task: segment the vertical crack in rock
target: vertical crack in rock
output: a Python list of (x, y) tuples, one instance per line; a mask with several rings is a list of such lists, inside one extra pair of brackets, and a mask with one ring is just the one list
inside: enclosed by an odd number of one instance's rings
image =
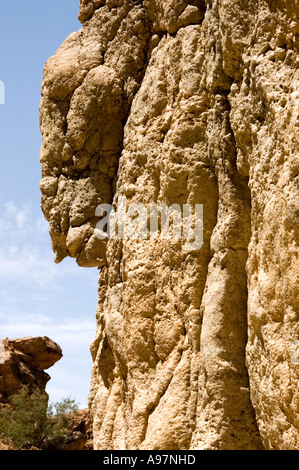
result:
[[(200, 391), (197, 415), (197, 429), (193, 436), (192, 447), (201, 449), (242, 450), (252, 450), (262, 448), (250, 397), (248, 373), (245, 364), (245, 351), (247, 340), (247, 278), (246, 273), (247, 249), (251, 234), (250, 225), (251, 208), (248, 179), (238, 174), (236, 166), (236, 151), (234, 137), (229, 122), (230, 108), (226, 93), (216, 95), (213, 109), (211, 126), (213, 130), (209, 146), (216, 162), (216, 171), (219, 188), (219, 199), (217, 223), (212, 235), (211, 242), (213, 257), (210, 263), (202, 305), (203, 313), (203, 321), (201, 337), (200, 377), (199, 381)], [(207, 430), (205, 423), (210, 423)]]
[[(42, 207), (49, 226), (57, 263), (66, 256), (75, 257), (80, 266), (100, 267), (96, 336), (91, 348), (93, 363), (89, 403), (93, 417), (95, 449), (137, 449), (168, 450), (201, 449), (224, 450), (293, 449), (298, 447), (298, 363), (296, 359), (296, 345), (299, 340), (298, 317), (298, 172), (298, 2), (278, 1), (220, 0), (81, 0), (79, 17), (83, 25), (80, 31), (71, 35), (45, 66), (40, 114), (43, 143), (41, 151), (42, 179)], [(157, 237), (144, 239), (118, 238), (99, 240), (94, 230), (98, 220), (94, 211), (100, 203), (112, 203), (119, 218), (124, 198), (128, 207), (133, 204), (177, 206), (202, 204), (204, 208), (203, 247), (195, 251), (181, 239)], [(130, 223), (134, 223), (136, 213), (129, 213)]]

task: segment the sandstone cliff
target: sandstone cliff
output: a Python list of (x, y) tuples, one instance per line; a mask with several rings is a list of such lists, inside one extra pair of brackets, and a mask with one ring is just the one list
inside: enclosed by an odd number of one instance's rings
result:
[[(84, 27), (70, 36), (45, 66), (40, 113), (43, 142), (41, 151), (42, 179), (42, 208), (48, 221), (57, 263), (67, 256), (75, 257), (80, 266), (100, 268), (97, 336), (91, 348), (94, 363), (91, 382), (90, 403), (94, 425), (95, 449), (243, 449), (298, 449), (299, 445), (298, 272), (299, 199), (298, 192), (298, 114), (299, 92), (298, 49), (299, 41), (299, 0), (81, 0), (79, 17)], [(122, 196), (130, 204), (202, 204), (204, 212), (203, 245), (200, 250), (188, 250), (182, 240), (155, 238), (144, 240), (120, 237), (100, 241), (96, 233), (96, 208), (100, 203), (113, 204), (118, 214)]]

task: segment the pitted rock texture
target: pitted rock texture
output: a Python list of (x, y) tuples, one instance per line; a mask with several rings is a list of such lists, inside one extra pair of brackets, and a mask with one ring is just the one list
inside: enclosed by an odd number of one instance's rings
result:
[[(91, 347), (93, 362), (90, 397), (95, 449), (228, 450), (299, 449), (299, 380), (298, 241), (299, 228), (298, 195), (298, 116), (299, 94), (298, 51), (299, 39), (299, 0), (192, 0), (81, 0), (79, 17), (84, 27), (71, 35), (45, 66), (40, 113), (43, 142), (41, 151), (42, 179), (42, 208), (48, 221), (57, 263), (67, 256), (75, 257), (80, 266), (100, 267), (96, 338)], [(118, 214), (123, 196), (129, 204), (204, 204), (204, 243), (200, 251), (188, 250), (182, 240), (116, 238), (102, 241), (96, 235), (96, 208), (100, 203), (113, 204)]]

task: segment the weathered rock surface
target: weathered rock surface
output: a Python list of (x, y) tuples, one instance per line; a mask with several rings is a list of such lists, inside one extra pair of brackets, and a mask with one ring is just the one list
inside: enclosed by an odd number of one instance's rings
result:
[(44, 369), (48, 369), (54, 365), (62, 356), (62, 352), (60, 346), (47, 337), (28, 337), (19, 339), (5, 339), (0, 341), (0, 401), (9, 399), (12, 395), (19, 392), (24, 385), (30, 388), (34, 388), (38, 387), (41, 391), (45, 391), (46, 385), (50, 378), (48, 374), (44, 372)]
[(68, 450), (72, 451), (76, 450), (93, 450), (93, 433), (92, 428), (93, 428), (91, 415), (89, 409), (84, 409), (72, 414), (68, 414), (69, 424), (68, 428), (70, 432), (69, 436), (67, 437), (63, 446), (61, 450)]
[[(299, 325), (298, 296), (299, 173), (298, 116), (299, 94), (298, 52), (299, 38), (299, 0), (167, 0), (81, 0), (79, 17), (84, 27), (71, 35), (45, 66), (40, 114), (43, 143), (41, 151), (42, 179), (42, 208), (48, 221), (57, 263), (67, 256), (76, 257), (79, 265), (100, 267), (97, 337), (91, 347), (94, 364), (91, 383), (90, 402), (94, 425), (95, 449), (243, 449), (299, 449), (299, 443)], [(124, 195), (128, 204), (204, 204), (204, 243), (200, 251), (188, 250), (182, 240), (114, 238), (100, 241), (96, 235), (96, 208), (100, 203), (113, 204), (119, 216), (119, 202)]]

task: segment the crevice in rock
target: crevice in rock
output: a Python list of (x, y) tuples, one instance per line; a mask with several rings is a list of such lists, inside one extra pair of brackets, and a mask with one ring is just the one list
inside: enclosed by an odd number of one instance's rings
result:
[[(248, 186), (248, 179), (238, 174), (236, 166), (236, 145), (229, 118), (231, 110), (226, 89), (220, 96), (218, 91), (218, 97), (213, 122), (214, 134), (212, 138), (211, 148), (213, 152), (219, 191), (218, 219), (211, 241), (213, 256), (210, 264), (203, 301), (203, 323), (201, 337), (201, 376), (204, 370), (206, 401), (199, 404), (199, 424), (193, 438), (194, 442), (201, 440), (199, 436), (203, 434), (202, 421), (214, 419), (216, 441), (210, 443), (211, 447), (234, 450), (261, 447), (260, 439), (249, 394), (249, 383), (247, 369), (245, 363), (245, 351), (247, 339), (247, 278), (245, 270), (247, 258), (247, 248), (251, 237), (250, 218), (251, 214), (250, 193)], [(227, 232), (226, 222), (231, 219), (230, 228)], [(217, 284), (217, 292), (215, 296), (211, 294)], [(220, 428), (220, 422), (228, 424)]]
[[(86, 18), (83, 32), (71, 36), (46, 71), (42, 110), (45, 150), (41, 160), (43, 168), (43, 205), (50, 224), (54, 248), (62, 254), (76, 254), (83, 258), (88, 225), (77, 231), (72, 228), (92, 223), (93, 204), (101, 199), (117, 203), (117, 195), (126, 195), (133, 202), (204, 203), (204, 245), (199, 253), (185, 253), (179, 244), (166, 243), (160, 238), (147, 245), (132, 241), (115, 240), (94, 249), (90, 259), (98, 258), (103, 247), (105, 265), (100, 276), (98, 322), (109, 344), (94, 342), (93, 392), (92, 405), (100, 431), (94, 435), (98, 446), (115, 448), (125, 443), (131, 449), (145, 446), (219, 450), (256, 450), (262, 448), (257, 419), (264, 433), (263, 442), (277, 441), (268, 422), (276, 414), (282, 421), (284, 405), (294, 412), (293, 398), (284, 398), (284, 380), (291, 372), (297, 381), (295, 368), (290, 369), (285, 332), (295, 324), (294, 308), (293, 267), (288, 268), (295, 245), (296, 225), (295, 202), (287, 206), (295, 191), (291, 183), (299, 175), (294, 163), (296, 144), (294, 136), (287, 135), (297, 108), (292, 45), (296, 45), (295, 11), (291, 5), (280, 10), (259, 2), (256, 9), (250, 1), (186, 0), (81, 0), (81, 16)], [(298, 441), (298, 433), (288, 434), (277, 424), (275, 432), (286, 446)], [(260, 387), (263, 370), (277, 364), (276, 353), (283, 379), (269, 375)], [(275, 328), (284, 315), (283, 332), (272, 332), (272, 312), (275, 318)], [(87, 98), (95, 104), (93, 112), (84, 114)], [(276, 292), (281, 287), (292, 300), (280, 299)], [(269, 392), (276, 396), (261, 406), (260, 402)], [(282, 126), (280, 120), (285, 121), (285, 134), (277, 146)], [(280, 232), (285, 243), (287, 253), (281, 254)], [(64, 140), (68, 135), (75, 144), (68, 147)], [(114, 370), (110, 381), (107, 365)]]

